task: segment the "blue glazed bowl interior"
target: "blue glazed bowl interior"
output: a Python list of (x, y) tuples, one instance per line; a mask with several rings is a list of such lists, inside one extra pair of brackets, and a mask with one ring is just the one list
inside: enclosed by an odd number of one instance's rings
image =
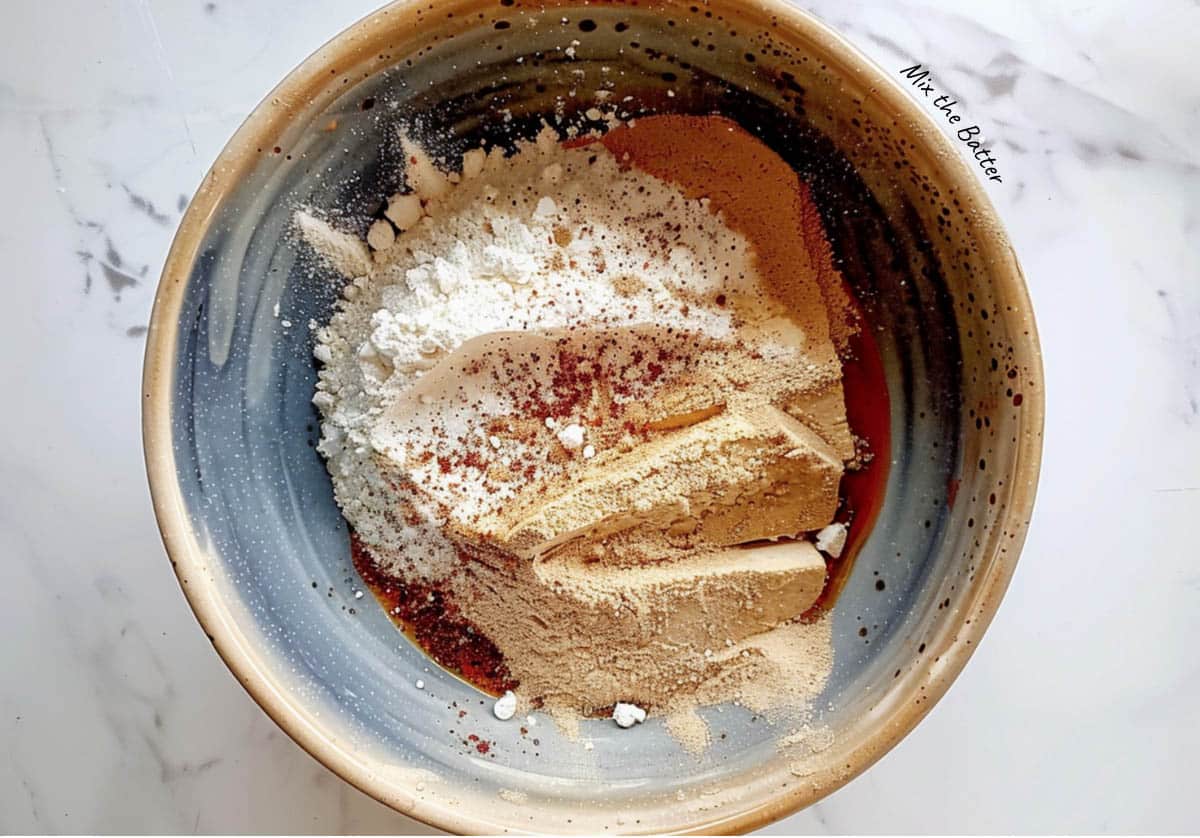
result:
[[(169, 442), (183, 512), (206, 558), (203, 567), (180, 568), (184, 585), (208, 585), (257, 654), (265, 676), (321, 730), (322, 741), (362, 767), (355, 781), (412, 814), (444, 824), (579, 831), (720, 828), (759, 812), (778, 814), (834, 787), (888, 747), (924, 710), (918, 684), (928, 683), (966, 614), (980, 607), (984, 624), (995, 602), (981, 603), (977, 576), (1008, 576), (994, 545), (1025, 525), (1010, 519), (1020, 442), (1029, 429), (1012, 397), (1013, 382), (1035, 388), (1036, 370), (1020, 365), (1021, 325), (1005, 314), (996, 269), (988, 260), (974, 195), (954, 186), (961, 172), (903, 139), (913, 132), (864, 76), (797, 29), (774, 29), (767, 15), (707, 14), (717, 7), (599, 5), (544, 7), (459, 2), (443, 7), (458, 17), (390, 31), (387, 47), (331, 69), (327, 85), (310, 101), (289, 104), (289, 119), (272, 144), (253, 149), (236, 183), (226, 184), (205, 225), (169, 323), (156, 319), (169, 372)], [(403, 183), (400, 125), (447, 161), (482, 140), (505, 145), (533, 135), (544, 120), (585, 125), (592, 91), (603, 88), (630, 115), (658, 113), (721, 114), (736, 120), (790, 162), (813, 189), (841, 268), (861, 299), (882, 354), (891, 408), (892, 458), (883, 507), (833, 611), (834, 669), (812, 719), (833, 733), (813, 772), (789, 771), (779, 743), (791, 728), (731, 706), (702, 710), (714, 733), (712, 748), (698, 756), (684, 751), (656, 719), (627, 732), (603, 720), (582, 723), (588, 751), (541, 716), (526, 735), (492, 717), (488, 698), (433, 664), (389, 622), (350, 564), (347, 528), (335, 504), (318, 441), (312, 323), (325, 323), (338, 297), (341, 281), (297, 240), (291, 221), (297, 207), (313, 207), (347, 230), (363, 235), (380, 203)], [(487, 755), (462, 744), (470, 733), (492, 743)]]

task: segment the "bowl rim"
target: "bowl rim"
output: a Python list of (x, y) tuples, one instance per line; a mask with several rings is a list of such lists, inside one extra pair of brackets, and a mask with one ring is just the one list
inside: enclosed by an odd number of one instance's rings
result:
[[(406, 25), (420, 26), (417, 0), (395, 0), (350, 25), (300, 63), (256, 106), (221, 151), (186, 210), (170, 248), (157, 289), (147, 336), (142, 383), (142, 432), (146, 467), (157, 525), (183, 593), (217, 653), (262, 710), (304, 750), (351, 785), (405, 815), (435, 827), (459, 833), (490, 833), (511, 828), (483, 811), (468, 813), (463, 808), (418, 799), (415, 793), (383, 778), (370, 762), (338, 741), (299, 703), (289, 699), (286, 686), (272, 676), (262, 655), (241, 631), (207, 567), (208, 559), (192, 528), (176, 474), (171, 414), (179, 315), (198, 248), (224, 199), (252, 164), (257, 149), (272, 146), (293, 113), (330, 84), (330, 69), (345, 65), (381, 35)], [(787, 0), (709, 0), (705, 5), (725, 5), (738, 12), (780, 21), (791, 36), (804, 38), (862, 76), (871, 90), (925, 142), (924, 153), (935, 152), (947, 175), (976, 207), (986, 256), (1010, 304), (1019, 359), (1031, 371), (1035, 385), (1025, 391), (1013, 467), (1011, 500), (994, 525), (1008, 534), (1006, 550), (992, 549), (985, 573), (978, 574), (957, 616), (946, 624), (951, 638), (935, 666), (929, 657), (905, 690), (910, 696), (923, 689), (924, 701), (903, 703), (886, 711), (836, 771), (821, 770), (806, 782), (776, 792), (757, 807), (725, 816), (717, 814), (688, 825), (686, 832), (731, 833), (752, 830), (796, 812), (835, 791), (872, 765), (913, 729), (945, 693), (978, 645), (1000, 604), (1023, 546), (1034, 502), (1041, 461), (1045, 403), (1041, 349), (1027, 286), (1015, 253), (982, 183), (934, 120), (889, 73), (821, 20)], [(548, 0), (541, 7), (575, 7), (573, 0)], [(449, 0), (444, 7), (479, 5), (476, 0)], [(656, 13), (676, 0), (643, 5)]]

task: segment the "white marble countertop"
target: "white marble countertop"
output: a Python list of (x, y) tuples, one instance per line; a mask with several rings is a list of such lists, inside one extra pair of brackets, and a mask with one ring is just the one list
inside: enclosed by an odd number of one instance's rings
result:
[[(1200, 84), (1194, 61), (1200, 38), (1200, 5), (1179, 0), (966, 3), (822, 0), (811, 5), (891, 72), (920, 60), (998, 140), (1006, 183), (987, 185), (1007, 224), (1031, 284), (1045, 352), (1048, 409), (1042, 489), (1024, 557), (990, 634), (958, 682), (913, 735), (848, 788), (767, 831), (1196, 831), (1200, 824), (1194, 800), (1200, 744), (1200, 551), (1195, 526), (1200, 516)], [(0, 527), (0, 831), (402, 832), (426, 830), (351, 789), (292, 744), (241, 690), (198, 629), (170, 570), (152, 517), (138, 437), (142, 345), (156, 280), (181, 209), (220, 147), (266, 91), (312, 49), (374, 6), (374, 0), (103, 0), (8, 0), (0, 10), (0, 255), (6, 273), (0, 387), (9, 404), (0, 415)]]

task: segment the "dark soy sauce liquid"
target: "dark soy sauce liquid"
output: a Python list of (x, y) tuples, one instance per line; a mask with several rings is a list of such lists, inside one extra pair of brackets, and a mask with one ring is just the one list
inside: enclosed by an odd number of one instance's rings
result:
[(868, 321), (856, 299), (860, 329), (850, 339), (846, 357), (842, 359), (844, 391), (848, 423), (853, 434), (865, 442), (865, 454), (870, 459), (862, 468), (845, 471), (839, 488), (840, 502), (836, 520), (850, 524), (846, 543), (838, 559), (826, 557), (827, 573), (825, 587), (816, 602), (801, 619), (812, 620), (831, 609), (850, 576), (855, 559), (865, 543), (883, 502), (891, 456), (890, 405), (882, 358)]

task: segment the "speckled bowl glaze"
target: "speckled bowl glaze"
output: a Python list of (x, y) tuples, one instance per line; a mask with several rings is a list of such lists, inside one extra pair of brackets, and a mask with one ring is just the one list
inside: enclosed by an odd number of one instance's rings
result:
[[(186, 213), (164, 269), (149, 334), (144, 381), (146, 458), (158, 522), (185, 594), (218, 652), (254, 698), (298, 743), (346, 780), (404, 813), (452, 831), (738, 831), (751, 829), (814, 802), (865, 769), (912, 729), (958, 674), (999, 606), (1027, 527), (1039, 464), (1043, 413), (1042, 374), (1032, 312), (1016, 259), (973, 172), (904, 91), (834, 33), (784, 2), (551, 2), (449, 0), (389, 5), (334, 39), (287, 77), (252, 114), (219, 157)], [(883, 358), (891, 402), (892, 461), (883, 508), (834, 610), (835, 666), (813, 720), (833, 734), (800, 760), (780, 744), (790, 728), (730, 706), (703, 711), (721, 737), (701, 756), (684, 753), (656, 719), (626, 732), (603, 720), (583, 723), (591, 751), (563, 739), (545, 717), (526, 738), (489, 715), (485, 697), (431, 664), (360, 590), (324, 464), (314, 450), (319, 425), (310, 398), (316, 375), (309, 322), (327, 319), (339, 287), (290, 234), (291, 213), (301, 203), (332, 213), (343, 226), (361, 232), (404, 175), (396, 148), (399, 123), (446, 158), (483, 139), (504, 144), (533, 132), (544, 117), (583, 121), (598, 89), (627, 113), (723, 113), (768, 143), (811, 184), (842, 268), (865, 303)], [(493, 743), (487, 755), (461, 745), (467, 732)]]

